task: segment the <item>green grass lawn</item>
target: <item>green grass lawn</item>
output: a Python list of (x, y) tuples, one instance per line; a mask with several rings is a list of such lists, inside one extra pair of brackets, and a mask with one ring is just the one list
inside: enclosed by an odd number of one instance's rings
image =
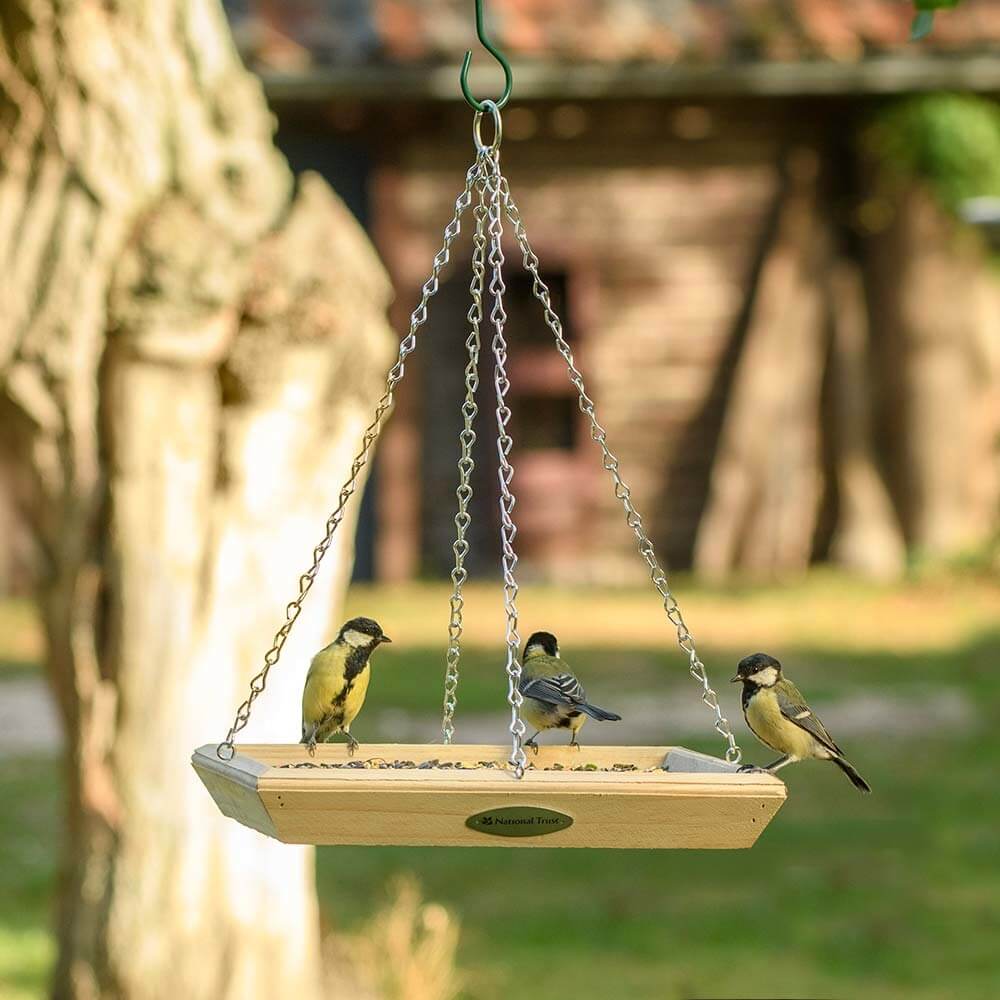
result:
[(9, 678), (34, 674), (38, 669), (38, 661), (42, 651), (42, 640), (31, 605), (25, 600), (0, 600), (0, 682)]
[[(786, 770), (790, 798), (752, 852), (676, 852), (329, 848), (319, 850), (319, 884), (326, 920), (335, 929), (357, 930), (384, 904), (387, 888), (398, 874), (415, 873), (427, 897), (449, 905), (463, 924), (459, 956), (470, 998), (530, 997), (534, 1000), (809, 997), (920, 1000), (994, 998), (1000, 978), (1000, 798), (996, 794), (996, 724), (1000, 719), (1000, 590), (988, 581), (939, 581), (908, 588), (865, 588), (821, 575), (789, 590), (692, 590), (684, 608), (732, 718), (736, 716), (736, 691), (724, 682), (736, 657), (760, 647), (780, 655), (803, 690), (826, 703), (873, 692), (906, 701), (944, 687), (964, 694), (976, 710), (968, 728), (942, 728), (927, 736), (900, 727), (888, 738), (844, 738), (847, 749), (876, 791), (865, 799), (831, 765), (807, 764)], [(0, 984), (0, 997), (41, 998), (53, 947), (47, 931), (54, 872), (58, 794), (55, 762), (0, 762)], [(696, 700), (698, 693), (646, 593), (570, 594), (527, 590), (521, 602), (526, 628), (551, 626), (594, 693), (612, 694), (622, 686)], [(372, 695), (383, 705), (429, 714), (440, 710), (441, 653), (431, 645), (447, 618), (441, 587), (382, 592), (355, 589), (351, 611), (374, 609), (398, 643), (384, 654)], [(487, 712), (504, 696), (493, 617), (470, 627), (459, 710)], [(751, 760), (766, 759), (739, 723), (739, 736)], [(691, 745), (717, 753), (720, 748), (705, 722), (706, 735)], [(471, 605), (487, 601), (487, 589), (475, 589)]]
[(13, 760), (0, 757), (0, 869), (0, 996), (5, 1000), (36, 1000), (46, 995), (46, 979), (54, 954), (54, 945), (50, 931), (50, 912), (56, 874), (56, 861), (60, 835), (60, 794), (57, 765), (53, 760)]

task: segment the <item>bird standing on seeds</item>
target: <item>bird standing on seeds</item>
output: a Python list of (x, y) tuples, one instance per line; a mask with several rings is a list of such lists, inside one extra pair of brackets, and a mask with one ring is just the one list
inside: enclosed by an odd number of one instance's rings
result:
[(733, 682), (742, 682), (742, 708), (748, 726), (760, 742), (783, 755), (764, 769), (773, 773), (788, 764), (805, 759), (832, 760), (860, 791), (870, 793), (871, 787), (846, 758), (823, 724), (810, 708), (802, 695), (792, 682), (783, 677), (781, 663), (763, 652), (744, 657), (739, 663)]
[(350, 733), (350, 725), (363, 707), (370, 679), (370, 657), (376, 647), (391, 640), (374, 619), (358, 617), (345, 622), (335, 640), (314, 656), (307, 675), (302, 698), (302, 743), (307, 745), (312, 756), (318, 742), (325, 742), (335, 733), (344, 733), (349, 741), (349, 754), (353, 754), (359, 743)]
[(561, 660), (556, 637), (548, 632), (540, 631), (532, 634), (526, 642), (522, 659), (522, 675), (519, 689), (524, 699), (522, 714), (525, 720), (538, 731), (523, 745), (538, 750), (536, 739), (540, 732), (556, 728), (570, 729), (571, 736), (570, 745), (579, 747), (577, 734), (588, 716), (599, 721), (620, 721), (621, 716), (589, 704), (581, 684)]

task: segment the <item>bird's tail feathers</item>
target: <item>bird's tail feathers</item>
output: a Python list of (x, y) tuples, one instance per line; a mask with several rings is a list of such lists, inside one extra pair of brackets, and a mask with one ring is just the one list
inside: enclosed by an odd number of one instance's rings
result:
[(830, 759), (848, 776), (854, 786), (864, 793), (869, 794), (872, 790), (870, 786), (850, 762), (841, 756), (834, 756)]
[(587, 703), (580, 703), (577, 708), (592, 718), (598, 721), (621, 721), (621, 716), (617, 714)]

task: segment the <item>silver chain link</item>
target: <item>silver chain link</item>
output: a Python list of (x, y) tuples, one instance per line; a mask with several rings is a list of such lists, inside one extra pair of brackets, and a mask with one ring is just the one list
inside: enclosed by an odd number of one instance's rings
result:
[(516, 601), (518, 593), (515, 571), (518, 559), (513, 545), (517, 530), (512, 517), (515, 501), (511, 487), (514, 471), (509, 457), (514, 443), (507, 429), (512, 415), (506, 399), (510, 384), (507, 374), (507, 345), (505, 335), (506, 314), (503, 299), (506, 289), (503, 278), (504, 255), (502, 248), (504, 199), (499, 159), (499, 148), (501, 132), (499, 113), (494, 102), (484, 101), (494, 119), (495, 133), (492, 146), (482, 147), (479, 135), (479, 124), (483, 113), (477, 113), (474, 132), (480, 153), (486, 152), (486, 163), (482, 177), (488, 214), (490, 290), (493, 302), (489, 317), (493, 327), (492, 349), (495, 361), (494, 380), (496, 403), (497, 450), (499, 462), (498, 475), (500, 490), (499, 508), (504, 602), (506, 617), (506, 671), (508, 679), (508, 700), (511, 711), (510, 729), (512, 744), (510, 762), (517, 777), (522, 779), (527, 763), (523, 744), (526, 728), (520, 714), (523, 698), (520, 689), (521, 676), (520, 647)]
[(451, 744), (455, 735), (454, 716), (457, 705), (464, 603), (463, 588), (468, 576), (464, 561), (469, 551), (467, 532), (471, 522), (469, 507), (473, 493), (471, 481), (474, 470), (473, 449), (476, 439), (474, 424), (478, 411), (476, 396), (479, 387), (480, 329), (483, 318), (483, 298), (486, 256), (486, 222), (487, 211), (483, 186), (480, 182), (477, 186), (478, 198), (474, 212), (475, 220), (470, 291), (472, 301), (467, 316), (470, 329), (466, 342), (469, 360), (465, 369), (465, 396), (462, 407), (463, 427), (460, 433), (459, 484), (456, 490), (458, 509), (455, 519), (456, 537), (453, 547), (455, 562), (451, 575), (453, 590), (450, 602), (449, 640), (447, 652), (442, 727), (443, 743)]
[(658, 560), (652, 543), (643, 527), (641, 517), (631, 501), (631, 490), (620, 475), (618, 458), (608, 447), (605, 428), (597, 421), (594, 404), (586, 391), (583, 380), (563, 331), (561, 321), (552, 306), (549, 291), (539, 272), (539, 259), (530, 246), (523, 222), (512, 198), (506, 179), (501, 177), (500, 184), (506, 215), (513, 227), (516, 241), (522, 253), (523, 265), (533, 279), (533, 294), (543, 307), (545, 321), (555, 337), (557, 349), (566, 362), (568, 375), (579, 396), (579, 408), (589, 419), (592, 437), (602, 450), (604, 467), (613, 478), (615, 495), (622, 504), (628, 524), (636, 536), (639, 551), (650, 570), (650, 578), (662, 598), (667, 617), (676, 629), (679, 647), (688, 655), (690, 673), (702, 686), (702, 700), (715, 715), (714, 729), (727, 741), (726, 760), (732, 763), (740, 763), (741, 752), (727, 718), (723, 715), (717, 694), (709, 684), (706, 669), (697, 653), (693, 637), (686, 625), (677, 602), (670, 589), (667, 577)]
[(377, 405), (373, 419), (363, 434), (362, 445), (352, 464), (350, 474), (339, 495), (336, 508), (327, 520), (325, 535), (313, 551), (313, 563), (299, 578), (298, 596), (286, 606), (286, 619), (275, 635), (272, 645), (265, 655), (263, 668), (251, 679), (249, 696), (239, 707), (225, 740), (216, 747), (217, 756), (223, 760), (231, 760), (235, 753), (234, 738), (247, 724), (255, 700), (264, 691), (270, 669), (277, 664), (292, 627), (301, 612), (303, 602), (313, 585), (323, 559), (343, 518), (346, 506), (357, 487), (359, 475), (369, 459), (372, 447), (379, 436), (385, 415), (392, 406), (395, 388), (405, 373), (405, 360), (416, 346), (416, 335), (427, 319), (427, 303), (438, 290), (440, 275), (449, 260), (451, 247), (461, 230), (461, 218), (471, 203), (473, 191), (479, 182), (482, 160), (478, 158), (467, 172), (465, 188), (456, 201), (454, 215), (446, 227), (442, 246), (434, 258), (431, 275), (423, 286), (420, 301), (411, 315), (408, 333), (400, 343), (397, 360), (387, 375), (385, 391)]

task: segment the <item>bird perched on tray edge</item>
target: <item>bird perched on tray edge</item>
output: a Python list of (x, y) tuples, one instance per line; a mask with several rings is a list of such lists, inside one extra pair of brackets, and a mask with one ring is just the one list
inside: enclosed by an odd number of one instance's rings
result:
[(742, 708), (747, 724), (759, 741), (783, 755), (764, 769), (773, 773), (788, 764), (805, 759), (831, 760), (846, 774), (856, 788), (865, 793), (871, 793), (871, 787), (846, 758), (821, 721), (812, 711), (795, 685), (783, 676), (780, 661), (766, 654), (755, 653), (740, 660), (733, 682), (742, 682)]
[(588, 716), (599, 721), (620, 721), (621, 716), (589, 704), (581, 684), (561, 659), (557, 639), (550, 632), (540, 631), (532, 634), (526, 642), (522, 658), (522, 675), (519, 689), (524, 699), (521, 715), (538, 731), (523, 745), (538, 750), (536, 738), (542, 731), (559, 728), (569, 729), (571, 734), (570, 745), (578, 747), (577, 734)]
[(364, 704), (371, 674), (370, 657), (379, 645), (392, 641), (374, 619), (357, 616), (344, 623), (334, 641), (316, 654), (311, 661), (302, 696), (302, 743), (307, 745), (312, 756), (318, 742), (325, 742), (335, 733), (343, 733), (348, 738), (348, 751), (352, 756), (359, 743), (350, 733), (350, 727)]

